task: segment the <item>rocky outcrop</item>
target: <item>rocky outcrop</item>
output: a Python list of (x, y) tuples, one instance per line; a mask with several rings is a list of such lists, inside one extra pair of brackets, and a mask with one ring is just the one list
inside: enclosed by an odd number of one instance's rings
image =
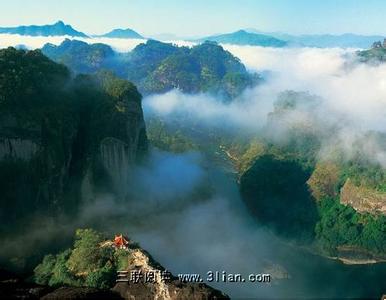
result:
[(15, 159), (19, 159), (27, 161), (31, 160), (36, 153), (38, 149), (38, 145), (33, 141), (28, 139), (16, 138), (0, 138), (0, 160), (10, 158)]
[(362, 213), (366, 212), (374, 214), (380, 213), (382, 214), (386, 214), (386, 193), (381, 192), (362, 186), (356, 186), (348, 179), (345, 183), (341, 190), (340, 195), (340, 199), (341, 203), (345, 205), (349, 205), (359, 212)]
[[(112, 290), (120, 294), (125, 299), (156, 299), (160, 300), (175, 299), (184, 299), (188, 300), (193, 299), (229, 299), (229, 297), (219, 291), (214, 289), (203, 283), (189, 283), (183, 282), (174, 276), (153, 260), (147, 252), (139, 248), (131, 249), (127, 249), (128, 257), (128, 265), (126, 270), (129, 277), (128, 282), (118, 282)], [(138, 274), (137, 282), (130, 279), (131, 274)], [(148, 279), (151, 275), (151, 280)]]

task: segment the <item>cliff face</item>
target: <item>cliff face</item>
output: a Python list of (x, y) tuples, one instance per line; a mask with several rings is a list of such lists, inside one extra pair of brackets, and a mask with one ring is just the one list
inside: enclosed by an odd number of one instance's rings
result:
[(357, 211), (361, 213), (367, 212), (373, 214), (381, 213), (382, 214), (386, 214), (386, 193), (376, 191), (376, 190), (361, 186), (356, 186), (349, 180), (347, 180), (341, 190), (340, 195), (340, 199), (341, 203), (345, 205), (349, 205)]
[(147, 139), (141, 104), (141, 96), (132, 84), (107, 73), (91, 76), (80, 75), (72, 80), (66, 68), (51, 61), (38, 51), (27, 52), (10, 48), (0, 51), (0, 121), (0, 173), (2, 197), (0, 203), (3, 226), (35, 212), (47, 212), (51, 213), (75, 209), (81, 198), (81, 188), (86, 176), (93, 189), (107, 188), (111, 191), (116, 191), (122, 180), (129, 173), (130, 167), (147, 151)]
[[(182, 282), (177, 278), (170, 274), (170, 279), (164, 280), (161, 275), (165, 270), (162, 266), (157, 263), (151, 258), (147, 252), (139, 248), (135, 249), (127, 249), (128, 257), (128, 261), (127, 268), (128, 274), (133, 274), (132, 271), (142, 275), (137, 282), (118, 282), (112, 290), (120, 295), (123, 299), (158, 299), (162, 300), (171, 299), (175, 300), (180, 299), (230, 299), (226, 295), (219, 291), (214, 289), (207, 285), (202, 283), (188, 283)], [(155, 274), (154, 279), (150, 282), (145, 281), (146, 274)]]

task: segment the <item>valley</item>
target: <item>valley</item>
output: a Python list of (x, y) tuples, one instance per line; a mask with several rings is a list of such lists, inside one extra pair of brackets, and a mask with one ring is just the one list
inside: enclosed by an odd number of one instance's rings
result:
[[(16, 35), (22, 39), (40, 41), (36, 50), (12, 43), (0, 50), (0, 234), (3, 243), (0, 249), (0, 291), (15, 298), (19, 292), (29, 299), (60, 299), (70, 295), (87, 299), (94, 296), (131, 299), (150, 298), (159, 299), (280, 298), (377, 298), (385, 292), (386, 258), (386, 131), (383, 45), (376, 43), (368, 50), (331, 47), (336, 43), (363, 43), (372, 37), (359, 35), (321, 36), (268, 35), (244, 30), (173, 43), (148, 39), (131, 29), (115, 29), (105, 34), (85, 34), (61, 22), (52, 25), (0, 27), (0, 35)], [(240, 274), (240, 278), (248, 278), (249, 274), (270, 274), (270, 282), (215, 280), (188, 283), (179, 280), (181, 274), (198, 274), (204, 279), (210, 274)], [(118, 272), (138, 271), (159, 273), (171, 271), (171, 281), (165, 282), (157, 276), (153, 282), (125, 285), (116, 282)], [(326, 47), (299, 46), (300, 41), (313, 44), (315, 38)]]

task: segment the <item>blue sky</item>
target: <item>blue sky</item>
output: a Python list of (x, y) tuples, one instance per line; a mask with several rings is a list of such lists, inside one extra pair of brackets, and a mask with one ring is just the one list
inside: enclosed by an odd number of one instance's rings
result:
[(0, 26), (10, 26), (22, 24), (41, 24), (50, 23), (61, 20), (72, 25), (77, 29), (90, 34), (103, 33), (114, 28), (132, 28), (143, 34), (172, 33), (183, 36), (191, 36), (233, 31), (244, 28), (253, 28), (263, 31), (279, 31), (293, 33), (340, 33), (349, 32), (365, 34), (386, 34), (385, 18), (386, 14), (386, 1), (382, 0), (275, 0), (128, 0), (63, 0), (59, 1), (51, 0), (0, 0)]

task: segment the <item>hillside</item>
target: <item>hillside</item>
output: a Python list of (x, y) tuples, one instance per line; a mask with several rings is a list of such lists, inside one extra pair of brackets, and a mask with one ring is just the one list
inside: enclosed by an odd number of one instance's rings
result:
[(85, 42), (74, 40), (66, 39), (58, 46), (51, 44), (47, 44), (41, 49), (43, 53), (51, 59), (57, 62), (65, 65), (75, 73), (93, 73), (100, 69), (108, 69), (117, 55), (110, 46), (101, 43), (93, 44), (89, 44)]
[(207, 41), (212, 41), (223, 44), (246, 45), (268, 47), (283, 47), (287, 45), (285, 41), (268, 35), (262, 34), (252, 33), (242, 30), (227, 34), (215, 35), (203, 38), (198, 41), (202, 41), (200, 42)]
[(115, 29), (105, 34), (101, 35), (98, 36), (100, 37), (114, 38), (129, 39), (143, 39), (145, 38), (135, 31), (129, 28), (125, 29)]
[(340, 34), (307, 34), (295, 35), (286, 33), (276, 32), (265, 32), (253, 29), (246, 29), (247, 32), (255, 33), (268, 35), (287, 42), (289, 46), (304, 47), (331, 48), (331, 47), (352, 48), (361, 48), (365, 49), (369, 47), (375, 40), (381, 40), (384, 38), (382, 36), (374, 35), (363, 35), (350, 33)]
[[(124, 299), (214, 299), (220, 298), (229, 299), (226, 295), (204, 284), (188, 283), (181, 281), (158, 263), (144, 250), (135, 243), (129, 240), (123, 239), (127, 244), (123, 246), (117, 246), (113, 241), (106, 239), (104, 235), (91, 229), (77, 229), (74, 244), (72, 248), (56, 255), (46, 255), (43, 260), (34, 270), (34, 278), (35, 282), (43, 285), (55, 287), (66, 285), (78, 287), (98, 288), (104, 290), (111, 290), (118, 296)], [(127, 281), (116, 282), (118, 271), (126, 273), (118, 279)], [(57, 290), (45, 297), (49, 299), (61, 290)], [(131, 274), (142, 274), (137, 278)]]
[(139, 91), (145, 95), (157, 93), (163, 93), (175, 89), (192, 94), (203, 92), (219, 95), (228, 100), (235, 98), (244, 90), (257, 84), (259, 77), (255, 74), (248, 73), (244, 65), (234, 56), (215, 43), (207, 42), (190, 48), (177, 46), (149, 39), (146, 43), (137, 46), (130, 53), (120, 54), (113, 52), (109, 46), (101, 44), (88, 44), (83, 42), (66, 40), (61, 45), (57, 46), (47, 44), (42, 48), (43, 53), (57, 62), (63, 63), (76, 73), (83, 72), (92, 73), (102, 68), (110, 70), (122, 78), (130, 80), (138, 86)]
[[(320, 123), (312, 110), (318, 102), (318, 98), (304, 93), (287, 92), (278, 97), (264, 132), (269, 133), (273, 128), (279, 136), (285, 136), (285, 140), (276, 141), (270, 138), (262, 138), (252, 143), (239, 153), (234, 154), (242, 167), (240, 177), (240, 188), (245, 202), (258, 221), (280, 235), (308, 246), (320, 253), (345, 259), (348, 254), (351, 261), (380, 261), (386, 258), (386, 244), (384, 238), (386, 231), (385, 198), (386, 172), (382, 166), (364, 155), (360, 145), (374, 143), (386, 149), (384, 134), (369, 132), (353, 146), (351, 159), (343, 160), (344, 154), (338, 147), (330, 151), (335, 155), (324, 161), (318, 161), (322, 139), (333, 138), (334, 127), (325, 128), (325, 124)], [(295, 108), (299, 116), (303, 112), (303, 117), (291, 121), (288, 117)]]
[(376, 41), (377, 42), (373, 42), (372, 47), (369, 49), (355, 52), (360, 62), (362, 62), (372, 64), (377, 64), (382, 63), (386, 61), (386, 42)]
[(0, 27), (0, 33), (17, 34), (21, 35), (34, 36), (64, 36), (83, 37), (87, 37), (87, 35), (81, 32), (76, 30), (69, 25), (64, 24), (61, 20), (51, 25), (30, 25), (26, 26), (8, 27)]
[[(76, 211), (80, 204), (82, 183), (87, 174), (93, 174), (90, 184), (97, 190), (101, 188), (116, 192), (117, 181), (126, 179), (121, 175), (127, 173), (131, 166), (145, 154), (147, 149), (147, 140), (141, 105), (141, 96), (134, 85), (107, 73), (100, 73), (95, 76), (80, 75), (72, 79), (67, 68), (51, 61), (39, 51), (26, 51), (9, 48), (0, 51), (0, 67), (2, 71), (0, 78), (0, 173), (2, 197), (0, 202), (2, 223), (0, 233), (7, 234), (11, 222), (16, 228), (19, 221), (25, 221), (37, 214), (49, 213), (53, 216), (60, 212)], [(109, 178), (110, 185), (100, 185), (100, 178)]]

